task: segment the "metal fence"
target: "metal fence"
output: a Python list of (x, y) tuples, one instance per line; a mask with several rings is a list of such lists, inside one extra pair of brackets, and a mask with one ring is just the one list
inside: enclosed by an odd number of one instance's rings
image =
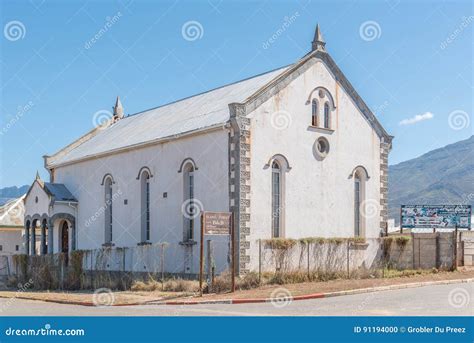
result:
[[(129, 247), (119, 247), (88, 250), (80, 250), (67, 254), (62, 253), (56, 254), (31, 256), (21, 255), (10, 256), (13, 267), (11, 274), (17, 277), (19, 281), (24, 282), (31, 279), (35, 289), (95, 289), (99, 287), (126, 289), (135, 281), (141, 280), (145, 281), (150, 280), (162, 281), (170, 278), (197, 279), (199, 274), (199, 258), (200, 254), (199, 245), (195, 244), (179, 244), (158, 243)], [(229, 242), (218, 240), (208, 240), (204, 246), (204, 261), (205, 269), (208, 279), (213, 275), (217, 275), (228, 269), (230, 260), (229, 251)]]
[[(451, 269), (459, 265), (471, 263), (474, 255), (474, 235), (466, 235), (459, 233), (456, 240), (454, 233), (413, 233), (407, 235), (384, 238), (371, 238), (359, 243), (349, 239), (294, 240), (292, 244), (285, 246), (275, 246), (263, 240), (256, 241), (252, 251), (250, 271), (258, 273), (260, 278), (270, 275), (297, 274), (310, 280), (319, 279), (324, 280), (336, 277), (354, 277), (383, 276), (386, 269)], [(198, 279), (200, 253), (198, 244), (178, 244), (158, 243), (147, 245), (121, 248), (117, 247), (92, 250), (75, 251), (69, 254), (58, 254), (35, 256), (18, 255), (6, 257), (0, 255), (0, 275), (13, 275), (19, 283), (33, 280), (34, 289), (95, 289), (102, 287), (121, 289), (128, 289), (133, 282), (139, 280), (154, 280), (161, 281), (171, 278)], [(205, 240), (204, 249), (204, 271), (208, 280), (230, 269), (230, 244), (228, 239)]]

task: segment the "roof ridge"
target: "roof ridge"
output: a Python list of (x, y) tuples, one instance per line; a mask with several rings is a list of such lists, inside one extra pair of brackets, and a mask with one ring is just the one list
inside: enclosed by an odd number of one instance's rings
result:
[(168, 106), (185, 100), (198, 96), (208, 93), (230, 86), (246, 81), (265, 75), (276, 71), (282, 69), (287, 68), (295, 63), (292, 63), (287, 65), (283, 66), (255, 75), (239, 80), (220, 86), (198, 93), (182, 98), (172, 101), (168, 103), (147, 109), (142, 111), (127, 115), (124, 119), (138, 115), (147, 112), (160, 108)]

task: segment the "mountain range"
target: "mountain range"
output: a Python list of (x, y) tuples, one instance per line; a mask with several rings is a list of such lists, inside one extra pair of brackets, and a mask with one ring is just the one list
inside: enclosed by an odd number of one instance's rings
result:
[(421, 156), (389, 167), (389, 218), (394, 218), (398, 224), (399, 218), (400, 205), (405, 204), (439, 205), (444, 204), (467, 204), (474, 205), (474, 135), (469, 138), (426, 153)]
[(28, 191), (29, 187), (29, 185), (24, 185), (20, 187), (15, 186), (2, 188), (0, 190), (0, 206), (4, 205), (8, 200), (15, 198), (17, 198), (23, 195)]

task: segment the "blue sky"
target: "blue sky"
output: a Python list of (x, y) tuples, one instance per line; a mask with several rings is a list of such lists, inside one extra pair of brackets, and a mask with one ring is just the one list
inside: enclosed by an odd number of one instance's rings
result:
[[(294, 62), (308, 52), (316, 23), (320, 24), (327, 43), (326, 48), (390, 134), (395, 136), (390, 162), (394, 164), (420, 155), (428, 151), (471, 136), (473, 132), (473, 9), (470, 1), (439, 2), (435, 1), (199, 1), (79, 1), (1, 1), (1, 83), (0, 102), (1, 124), (0, 130), (1, 148), (0, 187), (32, 183), (37, 168), (45, 179), (42, 155), (53, 153), (94, 127), (94, 114), (102, 110), (110, 110), (117, 95), (121, 97), (126, 113), (131, 114)], [(189, 22), (197, 22), (198, 36), (183, 34), (183, 26)], [(277, 38), (268, 43), (273, 34)]]

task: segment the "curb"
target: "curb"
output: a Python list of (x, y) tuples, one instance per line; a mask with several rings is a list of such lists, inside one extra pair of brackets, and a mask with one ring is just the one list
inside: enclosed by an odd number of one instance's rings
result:
[(184, 301), (170, 301), (149, 303), (155, 305), (193, 305), (216, 304), (237, 304), (260, 303), (270, 303), (274, 301), (283, 301), (287, 300), (294, 301), (302, 300), (319, 299), (339, 296), (360, 294), (364, 293), (384, 291), (400, 289), (420, 287), (434, 285), (444, 285), (458, 283), (469, 283), (474, 282), (474, 278), (462, 279), (449, 280), (431, 281), (411, 283), (386, 286), (382, 286), (369, 288), (356, 289), (344, 291), (330, 292), (295, 296), (272, 298), (234, 299), (208, 300), (198, 301), (194, 300)]

